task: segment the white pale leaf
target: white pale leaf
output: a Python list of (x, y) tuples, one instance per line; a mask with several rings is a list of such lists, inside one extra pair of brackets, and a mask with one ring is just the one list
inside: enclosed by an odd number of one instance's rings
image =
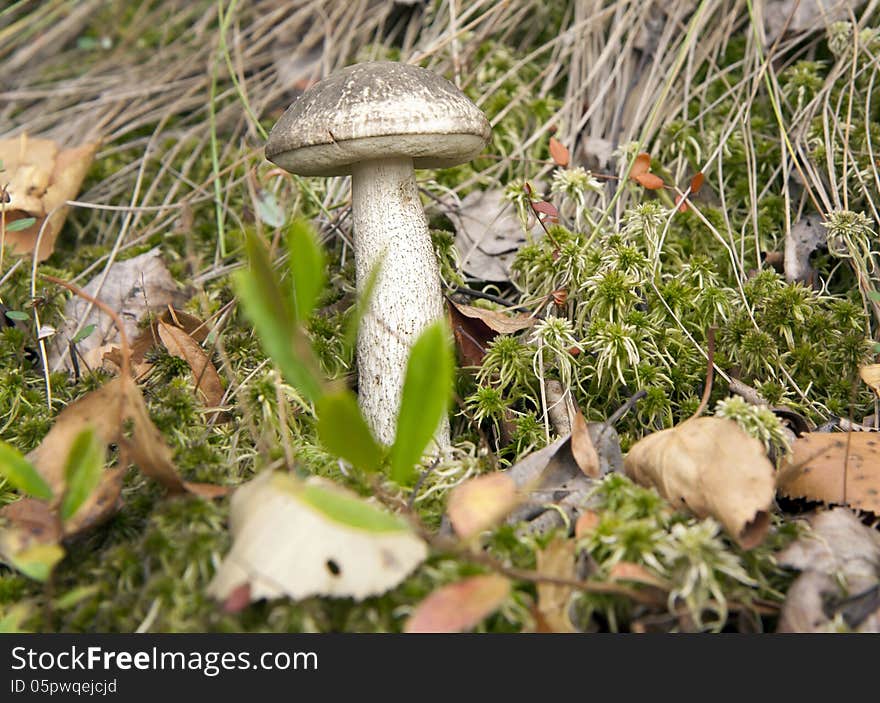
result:
[[(317, 595), (360, 599), (383, 593), (397, 585), (423, 561), (427, 554), (426, 544), (410, 532), (406, 524), (370, 505), (331, 483), (314, 479), (302, 484), (290, 476), (266, 472), (235, 492), (231, 502), (230, 524), (234, 542), (208, 589), (213, 597), (223, 601), (242, 584), (250, 584), (250, 600), (288, 596), (296, 600)], [(363, 515), (375, 518), (377, 526), (354, 526), (324, 512), (305, 496), (309, 490), (344, 501)]]

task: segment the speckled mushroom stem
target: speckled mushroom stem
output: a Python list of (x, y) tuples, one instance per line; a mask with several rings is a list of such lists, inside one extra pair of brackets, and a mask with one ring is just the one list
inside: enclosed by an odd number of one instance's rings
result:
[[(401, 392), (410, 348), (422, 330), (444, 314), (437, 262), (414, 177), (413, 162), (408, 157), (359, 162), (352, 167), (352, 207), (355, 243), (356, 281), (359, 294), (363, 292), (371, 272), (377, 263), (381, 262), (380, 272), (373, 288), (369, 307), (360, 325), (357, 347), (359, 401), (364, 414), (378, 439), (387, 444), (393, 444)], [(440, 448), (449, 446), (449, 420), (444, 418), (434, 437)]]

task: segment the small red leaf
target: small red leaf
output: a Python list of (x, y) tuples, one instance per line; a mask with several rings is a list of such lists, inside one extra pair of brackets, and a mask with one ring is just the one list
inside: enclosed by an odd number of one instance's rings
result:
[(688, 211), (689, 207), (686, 199), (683, 195), (679, 195), (676, 199), (675, 204), (679, 211), (683, 213)]
[(540, 201), (532, 204), (532, 206), (536, 212), (542, 213), (554, 218), (558, 218), (559, 213), (556, 207), (550, 203), (545, 201)]
[(472, 628), (497, 609), (509, 596), (511, 588), (510, 581), (496, 573), (468, 578), (442, 587), (431, 594), (417, 606), (405, 625), (404, 631), (408, 633), (448, 633), (464, 631)]
[(554, 137), (550, 137), (549, 144), (549, 152), (554, 162), (561, 167), (567, 167), (570, 162), (570, 155), (568, 149), (558, 140)]
[(692, 179), (690, 185), (691, 193), (695, 194), (699, 192), (703, 185), (705, 179), (703, 172), (699, 171)]
[(662, 179), (654, 174), (646, 172), (638, 175), (635, 179), (640, 185), (649, 190), (657, 190), (663, 188), (664, 184)]
[(650, 167), (650, 155), (645, 152), (641, 152), (636, 158), (630, 172), (629, 177), (634, 180), (637, 180), (640, 175), (647, 173)]
[(551, 295), (554, 301), (557, 306), (563, 306), (567, 302), (568, 294), (567, 289), (563, 288), (551, 292)]

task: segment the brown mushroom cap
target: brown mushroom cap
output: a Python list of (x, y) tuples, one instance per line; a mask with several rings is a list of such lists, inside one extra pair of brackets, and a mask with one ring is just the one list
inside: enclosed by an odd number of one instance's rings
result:
[(414, 168), (441, 168), (456, 165), (472, 159), (482, 151), (490, 136), (490, 127), (483, 113), (449, 81), (424, 68), (393, 62), (367, 62), (348, 67), (329, 76), (303, 93), (286, 111), (271, 131), (266, 148), (266, 157), (288, 171), (302, 175), (338, 176), (350, 173), (351, 165), (368, 160), (401, 157), (413, 158)]

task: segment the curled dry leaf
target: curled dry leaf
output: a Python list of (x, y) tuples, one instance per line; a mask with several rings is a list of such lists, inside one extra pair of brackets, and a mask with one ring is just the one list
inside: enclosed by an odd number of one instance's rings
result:
[(714, 417), (702, 417), (685, 421), (676, 427), (649, 435), (635, 444), (624, 461), (624, 472), (639, 484), (655, 487), (662, 496), (676, 507), (688, 509), (698, 517), (712, 516), (718, 520), (733, 539), (747, 550), (762, 542), (769, 526), (769, 513), (774, 495), (774, 470), (760, 442), (748, 435), (732, 420)]
[[(537, 584), (537, 609), (541, 616), (541, 623), (546, 630), (551, 632), (572, 633), (577, 631), (568, 615), (570, 599), (574, 590), (570, 585), (552, 583), (544, 581)], [(557, 537), (544, 548), (537, 552), (537, 571), (543, 576), (574, 580), (576, 576), (576, 546), (574, 540)]]
[(513, 480), (505, 473), (493, 473), (471, 479), (457, 486), (451, 491), (447, 507), (447, 514), (454, 530), (460, 538), (467, 539), (493, 526), (507, 515), (518, 503), (517, 487)]
[(792, 446), (792, 453), (780, 471), (777, 481), (779, 491), (785, 496), (820, 501), (831, 504), (846, 505), (880, 515), (880, 434), (871, 432), (852, 432), (848, 433), (807, 433), (796, 439)]
[(404, 626), (404, 631), (408, 633), (453, 633), (471, 629), (500, 607), (510, 594), (511, 586), (510, 581), (501, 575), (491, 574), (471, 577), (436, 590), (418, 605)]
[(159, 320), (157, 327), (159, 336), (169, 353), (186, 361), (191, 370), (196, 388), (201, 395), (206, 405), (210, 407), (216, 407), (220, 405), (224, 394), (223, 386), (217, 370), (206, 353), (195, 339), (182, 329)]
[(558, 140), (554, 137), (551, 136), (549, 142), (549, 153), (555, 164), (563, 168), (568, 167), (570, 160), (570, 154), (568, 149)]
[(356, 495), (325, 480), (313, 478), (304, 483), (287, 474), (265, 472), (235, 491), (231, 499), (230, 522), (233, 544), (208, 588), (209, 595), (225, 603), (243, 598), (244, 584), (250, 584), (246, 592), (250, 601), (287, 596), (296, 599), (317, 595), (360, 599), (385, 592), (399, 583), (425, 559), (428, 549), (404, 521), (364, 501)]
[[(8, 181), (6, 189), (10, 199), (5, 208), (7, 224), (21, 219), (36, 218), (35, 223), (23, 230), (6, 232), (6, 242), (19, 254), (32, 254), (39, 238), (39, 247), (36, 253), (37, 260), (42, 261), (52, 254), (55, 241), (64, 223), (68, 210), (64, 205), (65, 201), (75, 199), (99, 145), (92, 143), (65, 149), (52, 140), (35, 138), (23, 134), (17, 137), (0, 140), (0, 162), (5, 170), (4, 181)], [(45, 222), (45, 227), (41, 239), (39, 233)]]

